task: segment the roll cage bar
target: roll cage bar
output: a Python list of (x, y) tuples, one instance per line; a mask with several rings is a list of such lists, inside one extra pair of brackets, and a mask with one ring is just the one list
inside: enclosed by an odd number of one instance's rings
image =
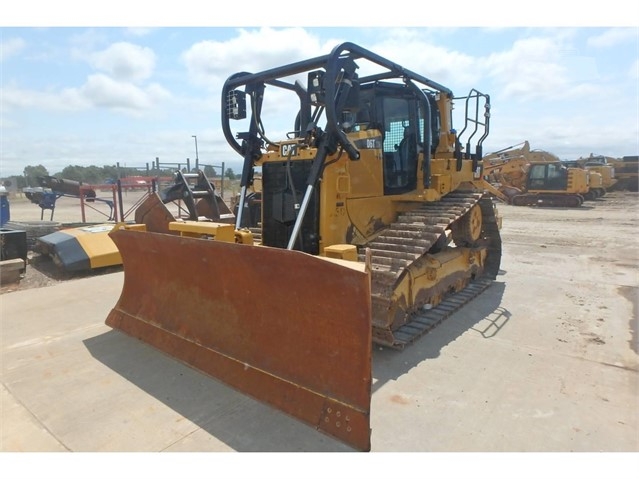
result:
[[(347, 153), (351, 160), (359, 160), (359, 151), (348, 139), (342, 119), (342, 113), (349, 110), (357, 113), (358, 107), (360, 86), (376, 84), (386, 80), (401, 80), (408, 89), (412, 91), (424, 113), (423, 135), (424, 143), (424, 187), (430, 187), (430, 160), (433, 138), (431, 126), (432, 114), (432, 95), (437, 93), (453, 100), (453, 93), (449, 88), (350, 42), (345, 42), (335, 47), (329, 54), (255, 73), (239, 72), (230, 76), (223, 85), (221, 110), (222, 128), (227, 142), (244, 160), (241, 179), (240, 208), (241, 213), (247, 185), (251, 185), (255, 163), (261, 156), (265, 143), (273, 143), (266, 137), (262, 125), (261, 113), (266, 85), (292, 91), (299, 97), (300, 106), (295, 128), (297, 136), (306, 138), (309, 145), (318, 148), (307, 183), (310, 188), (314, 187), (321, 175), (325, 159), (340, 148)], [(466, 103), (466, 121), (463, 131), (474, 122), (475, 134), (479, 126), (486, 128), (484, 134), (478, 141), (478, 154), (470, 155), (470, 140), (463, 155), (460, 142), (456, 140), (455, 151), (457, 170), (461, 169), (463, 158), (472, 158), (475, 170), (477, 161), (481, 158), (481, 143), (487, 135), (489, 114), (485, 114), (486, 121), (482, 123), (469, 117), (468, 97)], [(383, 71), (359, 78), (356, 72), (358, 66), (354, 61), (364, 59), (380, 67)], [(247, 102), (250, 107), (249, 131), (234, 134), (229, 121), (247, 119)], [(292, 82), (283, 79), (307, 72), (308, 78), (306, 87), (298, 81)], [(488, 105), (488, 96), (473, 90), (469, 98), (485, 97)], [(317, 125), (317, 121), (323, 112), (326, 118), (324, 129)], [(238, 228), (242, 217), (237, 217)]]

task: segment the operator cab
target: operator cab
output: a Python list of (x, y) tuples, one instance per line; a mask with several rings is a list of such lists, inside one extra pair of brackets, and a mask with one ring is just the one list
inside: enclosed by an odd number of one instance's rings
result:
[(568, 183), (568, 170), (565, 165), (558, 163), (543, 163), (539, 164), (531, 164), (528, 177), (528, 190), (566, 190)]
[(384, 191), (385, 196), (405, 193), (416, 189), (419, 154), (423, 153), (425, 121), (424, 112), (426, 107), (423, 103), (427, 97), (430, 103), (431, 120), (427, 126), (431, 130), (430, 135), (432, 139), (431, 151), (434, 152), (439, 135), (439, 114), (435, 100), (427, 91), (419, 99), (412, 90), (407, 89), (404, 85), (378, 83), (361, 87), (361, 109), (358, 115), (358, 122), (363, 128), (379, 130), (382, 136)]

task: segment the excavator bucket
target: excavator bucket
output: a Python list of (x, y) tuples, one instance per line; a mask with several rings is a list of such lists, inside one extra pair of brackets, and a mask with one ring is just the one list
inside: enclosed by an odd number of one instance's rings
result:
[(354, 262), (316, 257), (302, 252), (121, 228), (112, 232), (111, 236), (122, 255), (124, 266), (124, 283), (120, 298), (106, 320), (106, 324), (142, 340), (197, 369), (218, 379), (238, 390), (272, 406), (359, 450), (370, 451), (370, 413), (372, 336), (370, 274), (363, 265)]
[(168, 226), (170, 222), (175, 221), (175, 218), (161, 199), (158, 193), (154, 192), (146, 197), (146, 199), (136, 208), (134, 216), (136, 224), (145, 224), (147, 231), (159, 233), (169, 233), (170, 231)]
[[(140, 204), (135, 211), (134, 217), (137, 224), (145, 224), (147, 231), (165, 233), (169, 233), (168, 224), (175, 220), (175, 216), (169, 210), (159, 194), (154, 192), (148, 195)], [(231, 211), (221, 198), (217, 197), (213, 200), (208, 198), (201, 198), (194, 204), (195, 210), (199, 216), (203, 216), (214, 221), (224, 223), (233, 223), (235, 218)]]

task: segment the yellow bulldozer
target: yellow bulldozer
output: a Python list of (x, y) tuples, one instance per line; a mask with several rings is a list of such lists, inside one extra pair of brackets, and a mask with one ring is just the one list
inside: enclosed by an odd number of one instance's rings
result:
[(623, 190), (635, 192), (639, 191), (639, 155), (627, 155), (620, 158), (609, 159), (608, 163), (613, 167), (617, 181), (612, 189), (617, 190)]
[(520, 144), (511, 146), (487, 155), (482, 160), (482, 176), (492, 186), (489, 190), (495, 196), (505, 202), (517, 206), (549, 206), (578, 207), (582, 205), (585, 199), (595, 199), (590, 186), (601, 187), (601, 175), (593, 172), (591, 180), (591, 173), (579, 167), (569, 167), (555, 155), (543, 150), (531, 150), (528, 140)]
[[(105, 322), (156, 347), (244, 393), (269, 404), (356, 449), (370, 451), (370, 411), (372, 376), (372, 344), (400, 349), (421, 336), (488, 287), (499, 272), (501, 257), (500, 218), (480, 174), (483, 142), (489, 131), (490, 96), (473, 89), (466, 96), (455, 97), (450, 89), (353, 43), (342, 43), (325, 55), (255, 73), (241, 72), (228, 77), (222, 88), (222, 130), (231, 148), (243, 158), (240, 193), (233, 223), (212, 221), (207, 208), (192, 207), (188, 219), (172, 216), (161, 196), (149, 196), (134, 224), (123, 224), (110, 234), (123, 256), (124, 290)], [(260, 191), (259, 219), (248, 221), (244, 216), (250, 191)], [(267, 134), (267, 116), (290, 107), (289, 129), (275, 124)], [(453, 126), (453, 103), (463, 104), (460, 131)], [(183, 182), (177, 188), (188, 196), (188, 186)], [(259, 172), (260, 186), (252, 188)]]

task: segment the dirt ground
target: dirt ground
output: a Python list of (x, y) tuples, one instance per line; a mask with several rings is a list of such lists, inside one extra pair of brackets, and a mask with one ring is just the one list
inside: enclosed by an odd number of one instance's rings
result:
[[(426, 336), (400, 353), (375, 347), (373, 352), (373, 386), (371, 399), (373, 451), (408, 451), (452, 452), (639, 452), (638, 388), (639, 383), (638, 327), (639, 295), (639, 193), (613, 192), (580, 208), (499, 207), (504, 226), (501, 229), (503, 257), (497, 280), (485, 291)], [(47, 432), (47, 442), (40, 450), (56, 450), (64, 445), (69, 451), (343, 451), (348, 449), (313, 434), (289, 418), (239, 396), (150, 348), (131, 347), (130, 339), (110, 330), (103, 323), (121, 288), (119, 267), (79, 283), (94, 291), (107, 291), (98, 298), (77, 297), (65, 288), (46, 288), (60, 281), (73, 281), (86, 275), (67, 276), (59, 273), (50, 260), (32, 254), (26, 277), (12, 289), (4, 289), (0, 302), (4, 304), (8, 320), (4, 323), (7, 436), (34, 448), (26, 431)], [(33, 315), (30, 321), (11, 320), (12, 312), (20, 311), (39, 300), (36, 289), (22, 295), (19, 290), (39, 287), (49, 315), (55, 307), (57, 320)], [(16, 221), (40, 220), (40, 209), (27, 201), (11, 200), (11, 219)], [(79, 204), (65, 197), (55, 210), (54, 221), (79, 222)], [(619, 456), (615, 456), (612, 467), (602, 475), (622, 478), (629, 473), (618, 470)], [(96, 308), (87, 318), (78, 304)], [(76, 304), (67, 311), (66, 299), (87, 301)], [(174, 423), (186, 427), (176, 435)], [(72, 396), (58, 391), (74, 391)]]
[[(36, 237), (38, 229), (47, 233), (59, 229), (85, 223), (95, 223), (108, 222), (112, 213), (110, 208), (106, 203), (100, 202), (92, 205), (84, 204), (84, 217), (79, 199), (68, 197), (61, 197), (56, 202), (56, 207), (52, 214), (51, 210), (41, 210), (39, 206), (31, 202), (25, 197), (9, 198), (10, 206), (10, 219), (5, 228), (9, 226), (14, 230), (23, 224), (29, 238), (31, 230)], [(61, 281), (67, 281), (121, 270), (122, 266), (116, 266), (93, 271), (69, 273), (58, 267), (48, 256), (40, 255), (30, 247), (28, 254), (28, 264), (24, 275), (18, 283), (8, 284), (0, 286), (0, 294), (10, 293), (14, 291), (44, 287), (55, 284)], [(124, 199), (125, 208), (132, 207), (142, 194), (138, 193)]]
[[(79, 199), (64, 196), (57, 199), (54, 211), (44, 210), (24, 197), (10, 198), (10, 220), (8, 224), (12, 230), (23, 224), (25, 230), (32, 230), (35, 238), (39, 229), (43, 230), (47, 234), (52, 231), (89, 223), (95, 224), (109, 222), (112, 217), (120, 218), (120, 213), (110, 207), (108, 201), (116, 204), (116, 198), (109, 192), (98, 192), (98, 201), (82, 205)], [(24, 275), (19, 283), (0, 285), (0, 294), (15, 291), (49, 286), (58, 282), (121, 271), (122, 266), (114, 266), (86, 272), (67, 272), (55, 265), (49, 257), (38, 254), (30, 248), (28, 255), (28, 266)], [(133, 220), (135, 208), (144, 197), (147, 191), (123, 191), (123, 208), (125, 220)], [(236, 193), (236, 188), (232, 186), (225, 191), (225, 200), (229, 205), (232, 196)]]
[[(515, 207), (498, 203), (499, 212), (504, 218), (502, 237), (505, 249), (514, 244), (530, 244), (539, 243), (539, 248), (545, 248), (548, 240), (555, 245), (560, 245), (578, 256), (581, 249), (589, 254), (595, 249), (601, 249), (600, 259), (607, 269), (612, 269), (621, 264), (635, 270), (634, 286), (638, 285), (636, 268), (639, 264), (639, 250), (636, 236), (639, 231), (639, 193), (622, 191), (609, 193), (603, 198), (586, 202), (580, 209), (562, 208)], [(26, 198), (10, 198), (10, 221), (30, 225), (50, 224), (57, 229), (79, 224), (107, 222), (112, 212), (106, 202), (85, 203), (83, 212), (79, 199), (67, 197), (58, 198), (54, 212), (42, 210)], [(69, 273), (56, 266), (49, 257), (29, 250), (27, 271), (19, 283), (0, 286), (0, 295), (14, 291), (50, 286), (58, 282), (121, 271), (122, 266), (115, 266), (92, 271)], [(134, 208), (145, 192), (126, 192), (123, 198), (125, 218), (132, 218)], [(605, 252), (612, 248), (621, 253), (624, 259), (609, 260)], [(97, 196), (107, 200), (112, 199), (108, 193)], [(531, 258), (520, 258), (525, 262)], [(634, 300), (636, 305), (636, 290)]]

